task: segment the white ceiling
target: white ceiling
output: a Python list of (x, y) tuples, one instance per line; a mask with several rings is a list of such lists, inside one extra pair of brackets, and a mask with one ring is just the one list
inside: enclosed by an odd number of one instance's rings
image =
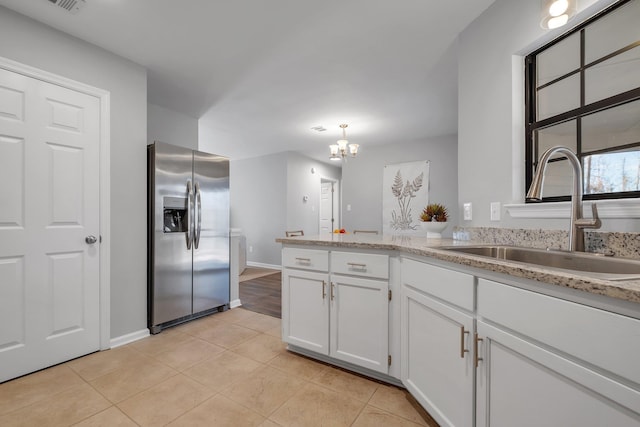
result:
[[(300, 151), (323, 160), (328, 158), (328, 145), (340, 137), (339, 123), (348, 123), (347, 139), (360, 144), (364, 153), (369, 145), (416, 141), (435, 136), (457, 133), (457, 55), (455, 41), (458, 34), (491, 4), (493, 0), (91, 0), (76, 16), (44, 0), (0, 0), (0, 4), (143, 65), (148, 69), (148, 99), (151, 103), (201, 119), (201, 137), (206, 145), (232, 158), (242, 158), (288, 150)], [(309, 128), (323, 125), (328, 130), (319, 134)]]

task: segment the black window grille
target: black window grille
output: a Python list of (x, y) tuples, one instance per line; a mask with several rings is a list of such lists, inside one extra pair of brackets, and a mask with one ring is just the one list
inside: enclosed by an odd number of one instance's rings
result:
[[(581, 161), (584, 173), (583, 186), (585, 200), (640, 197), (640, 0), (622, 0), (532, 53), (525, 58), (526, 145), (525, 150), (526, 174), (526, 187), (529, 188), (539, 158), (545, 150), (556, 145), (563, 145), (573, 150)], [(543, 201), (561, 201), (570, 199), (572, 171), (565, 156), (551, 159), (546, 172)]]

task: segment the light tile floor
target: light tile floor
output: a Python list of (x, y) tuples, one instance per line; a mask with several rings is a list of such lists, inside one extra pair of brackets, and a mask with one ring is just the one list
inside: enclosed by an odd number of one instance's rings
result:
[(337, 426), (438, 426), (404, 390), (374, 381), (289, 352), (280, 338), (281, 326), (279, 319), (237, 308), (166, 330), (159, 334), (116, 349), (92, 354), (0, 385), (0, 426), (165, 426)]

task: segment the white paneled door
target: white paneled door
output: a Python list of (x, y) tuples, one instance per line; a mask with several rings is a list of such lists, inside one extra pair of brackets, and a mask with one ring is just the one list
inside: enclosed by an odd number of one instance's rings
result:
[(100, 346), (99, 263), (99, 180), (100, 102), (98, 98), (8, 71), (0, 69), (0, 382), (98, 350)]
[(334, 222), (333, 215), (334, 210), (333, 203), (333, 188), (334, 184), (331, 182), (322, 181), (321, 184), (320, 205), (319, 214), (320, 221), (319, 222), (319, 234), (333, 233)]

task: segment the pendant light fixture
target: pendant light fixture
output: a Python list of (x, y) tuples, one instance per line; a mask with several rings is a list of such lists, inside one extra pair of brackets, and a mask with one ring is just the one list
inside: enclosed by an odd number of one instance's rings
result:
[(346, 124), (341, 124), (339, 128), (342, 128), (342, 139), (338, 140), (336, 144), (330, 145), (330, 160), (338, 161), (344, 159), (349, 153), (353, 157), (357, 156), (359, 145), (353, 143), (349, 144), (348, 140), (346, 138), (346, 128), (349, 126)]
[(566, 24), (575, 14), (577, 10), (577, 0), (541, 0), (541, 27), (545, 29), (552, 29), (560, 27)]

